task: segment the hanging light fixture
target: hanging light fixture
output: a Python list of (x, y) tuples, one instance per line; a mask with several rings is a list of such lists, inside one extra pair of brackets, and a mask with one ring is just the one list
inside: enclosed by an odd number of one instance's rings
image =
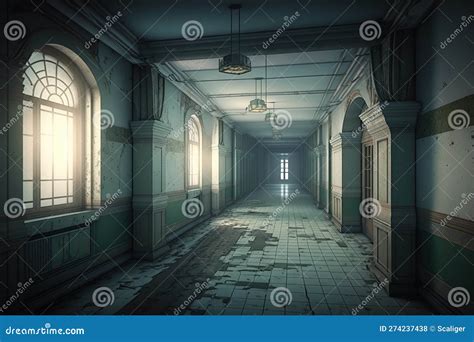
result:
[(272, 102), (273, 106), (272, 110), (267, 113), (266, 113), (265, 117), (265, 121), (270, 122), (273, 118), (275, 111), (275, 102)]
[[(267, 111), (267, 106), (266, 102), (267, 98), (267, 59), (265, 55), (265, 86), (266, 90), (265, 97), (265, 101), (263, 98), (263, 82), (262, 78), (256, 78), (255, 81), (255, 99), (251, 100), (249, 105), (247, 108), (248, 112), (261, 113)], [(258, 82), (260, 85), (260, 99), (258, 96)]]
[[(229, 6), (230, 10), (231, 20), (230, 19), (231, 27), (231, 50), (230, 54), (225, 56), (219, 60), (219, 71), (225, 73), (232, 74), (236, 74), (240, 75), (251, 71), (251, 64), (250, 60), (247, 56), (240, 54), (240, 14), (241, 4), (233, 4)], [(237, 35), (238, 41), (237, 50), (235, 53), (234, 50), (233, 14), (234, 9), (238, 11), (238, 31)]]
[[(255, 99), (251, 100), (248, 107), (247, 106), (247, 111), (255, 113), (261, 113), (266, 111), (267, 107), (266, 103), (263, 99), (263, 91), (262, 78), (256, 78), (255, 81)], [(258, 96), (258, 84), (260, 84), (260, 99)]]
[(273, 129), (272, 132), (272, 136), (273, 140), (280, 140), (282, 138), (282, 134), (281, 130), (279, 130)]

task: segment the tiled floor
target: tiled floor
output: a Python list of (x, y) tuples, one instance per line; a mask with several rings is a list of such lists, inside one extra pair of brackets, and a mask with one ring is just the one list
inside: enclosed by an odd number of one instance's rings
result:
[[(408, 300), (389, 297), (384, 290), (374, 291), (377, 281), (368, 269), (372, 253), (372, 244), (363, 234), (340, 234), (322, 212), (315, 207), (309, 195), (292, 186), (274, 186), (259, 189), (248, 198), (233, 205), (220, 215), (193, 229), (173, 242), (170, 254), (156, 262), (138, 263), (132, 261), (78, 291), (66, 300), (54, 304), (47, 313), (66, 314), (118, 313), (127, 314), (193, 314), (226, 315), (339, 314), (431, 314), (431, 310), (418, 300)], [(111, 306), (100, 308), (92, 303), (91, 296), (95, 288), (107, 286), (113, 291), (115, 300)]]

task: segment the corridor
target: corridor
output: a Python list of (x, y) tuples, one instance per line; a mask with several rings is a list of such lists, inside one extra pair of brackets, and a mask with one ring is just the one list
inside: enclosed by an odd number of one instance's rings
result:
[(324, 1), (264, 0), (158, 0), (67, 0), (9, 0), (0, 2), (0, 148), (0, 253), (0, 314), (167, 315), (465, 315), (474, 313), (474, 162), (474, 64), (473, 57), (474, 1), (405, 0), (401, 1), (353, 0)]
[[(408, 315), (413, 314), (424, 315), (433, 313), (424, 303), (415, 299), (409, 300), (389, 297), (368, 269), (372, 256), (372, 243), (362, 234), (340, 234), (322, 211), (316, 208), (308, 193), (294, 185), (283, 184), (263, 187), (251, 193), (249, 197), (233, 205), (220, 215), (209, 220), (174, 240), (170, 247), (170, 254), (158, 262), (146, 263), (130, 262), (112, 271), (80, 290), (53, 304), (46, 314), (103, 314), (228, 315), (290, 315), (294, 314), (339, 315), (343, 314), (374, 315)], [(103, 286), (111, 288), (115, 297), (115, 303), (102, 309), (91, 303), (91, 297), (94, 290)], [(373, 292), (379, 286), (380, 291)], [(274, 289), (280, 289), (272, 295)]]

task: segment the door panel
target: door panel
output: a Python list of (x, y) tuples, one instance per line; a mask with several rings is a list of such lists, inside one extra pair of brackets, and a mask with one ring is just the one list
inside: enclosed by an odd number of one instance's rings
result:
[[(362, 156), (362, 199), (373, 198), (373, 143), (364, 143), (362, 146), (363, 155)], [(362, 217), (362, 229), (364, 234), (373, 242), (373, 220), (369, 218)]]

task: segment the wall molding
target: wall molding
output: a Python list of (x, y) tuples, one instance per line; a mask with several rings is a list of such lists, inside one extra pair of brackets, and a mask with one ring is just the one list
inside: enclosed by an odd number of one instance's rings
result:
[(419, 115), (418, 118), (416, 128), (416, 139), (419, 139), (451, 131), (455, 131), (448, 125), (448, 116), (453, 110), (460, 109), (464, 110), (470, 115), (470, 126), (474, 126), (474, 94), (473, 94), (454, 101), (438, 108)]
[[(474, 251), (474, 222), (453, 216), (451, 220), (445, 220), (447, 215), (437, 212), (422, 208), (417, 208), (417, 225), (420, 229), (437, 236), (450, 242), (459, 245), (472, 251)], [(441, 223), (442, 220), (447, 221), (446, 225), (442, 226)]]

